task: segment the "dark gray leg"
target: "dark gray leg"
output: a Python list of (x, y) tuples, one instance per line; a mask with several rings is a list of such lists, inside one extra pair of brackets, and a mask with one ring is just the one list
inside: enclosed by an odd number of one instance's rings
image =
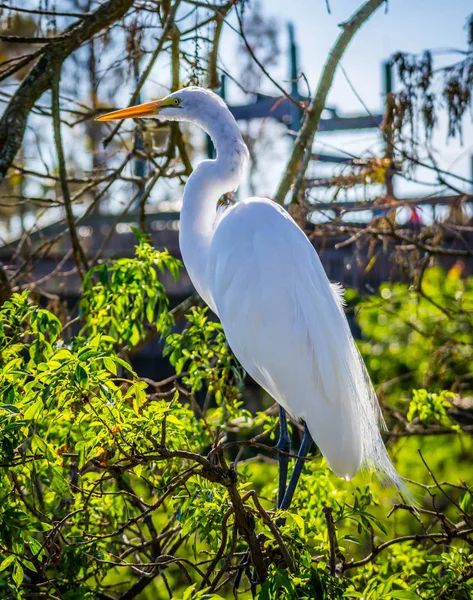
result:
[[(290, 438), (287, 426), (287, 419), (286, 412), (282, 406), (279, 406), (279, 422), (280, 433), (278, 442), (275, 449), (288, 453), (290, 450)], [(278, 498), (277, 506), (280, 507), (285, 495), (286, 491), (289, 456), (278, 453), (279, 467), (279, 475)]]
[[(247, 551), (240, 561), (239, 566), (242, 568), (239, 568), (234, 580), (233, 585), (233, 591), (235, 595), (240, 585), (243, 572), (245, 573), (250, 583), (250, 587), (253, 599), (256, 595), (256, 587), (259, 582), (256, 576), (256, 574), (252, 573), (251, 565), (250, 560), (250, 552), (248, 549)], [(246, 562), (246, 566), (242, 567), (244, 566)]]
[(303, 460), (307, 455), (313, 443), (313, 441), (308, 430), (307, 425), (305, 425), (304, 434), (298, 454), (298, 458), (287, 489), (282, 502), (279, 507), (284, 510), (288, 509), (292, 501), (293, 496), (305, 461)]
[[(279, 405), (279, 430), (280, 430), (278, 442), (275, 448), (284, 452), (290, 453), (290, 438), (287, 426), (287, 420), (286, 411)], [(254, 598), (256, 582), (251, 574), (250, 555), (248, 550), (241, 560), (239, 564), (242, 568), (239, 569), (234, 580), (233, 587), (234, 592), (239, 588), (243, 572), (245, 572), (250, 582), (252, 594)], [(278, 507), (280, 507), (286, 492), (287, 477), (289, 457), (278, 453), (279, 467)], [(249, 563), (244, 568), (245, 563)]]

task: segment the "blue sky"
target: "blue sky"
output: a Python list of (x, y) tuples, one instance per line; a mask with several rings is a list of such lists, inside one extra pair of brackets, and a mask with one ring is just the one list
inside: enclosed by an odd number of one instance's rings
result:
[[(396, 51), (419, 52), (426, 48), (466, 47), (466, 33), (463, 29), (467, 16), (473, 12), (471, 0), (389, 0), (387, 13), (381, 7), (356, 35), (349, 47), (342, 62), (350, 78), (368, 106), (373, 109), (379, 106), (381, 85), (380, 63)], [(295, 24), (300, 50), (301, 67), (311, 82), (315, 83), (328, 52), (340, 30), (337, 25), (348, 18), (360, 5), (360, 0), (330, 0), (332, 14), (327, 14), (324, 0), (261, 0), (266, 13), (274, 15), (282, 23), (291, 21)], [(347, 109), (357, 110), (361, 107), (352, 94), (348, 95), (349, 89), (339, 72), (330, 96), (331, 100)]]

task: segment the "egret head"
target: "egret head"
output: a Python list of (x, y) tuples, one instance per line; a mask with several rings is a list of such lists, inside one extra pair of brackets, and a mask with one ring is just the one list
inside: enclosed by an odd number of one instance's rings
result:
[(175, 92), (161, 99), (111, 112), (96, 118), (97, 121), (105, 121), (120, 120), (128, 118), (154, 118), (165, 121), (188, 121), (200, 125), (219, 116), (218, 113), (229, 112), (223, 100), (213, 92), (199, 87), (188, 87)]

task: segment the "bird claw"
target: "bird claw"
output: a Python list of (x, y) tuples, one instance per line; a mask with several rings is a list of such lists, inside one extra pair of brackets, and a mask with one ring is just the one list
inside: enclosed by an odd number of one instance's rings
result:
[(243, 572), (249, 569), (250, 561), (250, 552), (248, 549), (240, 561), (238, 570), (233, 583), (233, 592), (235, 593), (238, 589), (240, 585)]
[(244, 571), (246, 575), (250, 584), (250, 590), (253, 598), (257, 597), (256, 596), (256, 586), (260, 583), (255, 572), (252, 576), (251, 567), (251, 555), (250, 550), (247, 550), (240, 562), (238, 571), (236, 575), (232, 587), (234, 595), (240, 586), (242, 576)]

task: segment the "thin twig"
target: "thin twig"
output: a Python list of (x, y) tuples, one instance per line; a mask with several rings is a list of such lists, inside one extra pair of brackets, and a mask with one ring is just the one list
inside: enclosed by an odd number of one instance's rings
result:
[(67, 181), (67, 173), (61, 135), (59, 92), (59, 85), (61, 66), (62, 65), (58, 64), (54, 74), (54, 81), (52, 87), (52, 109), (53, 119), (54, 137), (58, 161), (58, 167), (64, 203), (74, 257), (78, 271), (82, 279), (83, 279), (88, 268), (86, 257), (78, 238), (73, 216), (71, 198)]

